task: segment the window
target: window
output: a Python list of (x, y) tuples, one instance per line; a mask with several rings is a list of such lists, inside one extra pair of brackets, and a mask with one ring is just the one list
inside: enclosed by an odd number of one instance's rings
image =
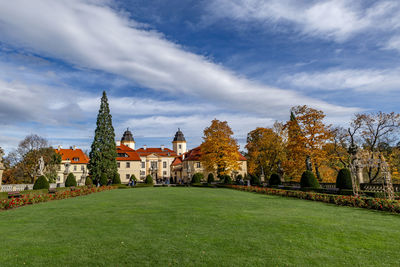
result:
[(163, 163), (163, 168), (167, 168), (167, 162), (165, 160)]
[(58, 168), (59, 171), (61, 171), (61, 165), (59, 165)]
[(74, 171), (77, 171), (77, 166), (74, 166)]
[(81, 169), (83, 172), (85, 169), (85, 168), (82, 164)]
[(79, 158), (78, 157), (74, 157), (73, 160), (74, 162), (78, 162), (79, 160)]
[(118, 162), (117, 165), (118, 168), (120, 168), (120, 162)]
[(126, 164), (126, 168), (130, 168), (130, 162), (127, 162)]
[(197, 168), (201, 168), (201, 162), (197, 162), (196, 166)]
[(145, 168), (145, 162), (141, 162), (141, 167), (144, 168)]
[(154, 169), (158, 169), (157, 166), (157, 161), (151, 161), (151, 167)]
[(163, 171), (163, 175), (166, 176), (167, 175), (167, 171)]
[(57, 181), (60, 181), (60, 176), (58, 176), (57, 179)]
[(145, 176), (145, 171), (140, 171), (140, 175), (143, 176)]
[(129, 180), (130, 179), (130, 175), (128, 174), (126, 174), (126, 179)]
[(179, 145), (179, 149), (182, 149), (182, 145), (180, 143)]

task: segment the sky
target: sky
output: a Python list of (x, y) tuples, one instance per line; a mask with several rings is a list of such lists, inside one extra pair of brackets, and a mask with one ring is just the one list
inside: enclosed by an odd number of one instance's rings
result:
[(191, 149), (201, 144), (203, 131), (214, 119), (227, 120), (243, 150), (247, 133), (257, 127), (270, 127), (274, 122), (287, 120), (291, 106), (306, 105), (325, 111), (327, 124), (346, 125), (356, 112), (400, 112), (400, 0), (336, 0), (319, 1), (291, 0), (38, 0), (0, 1), (0, 146), (9, 152), (28, 134), (37, 134), (48, 139), (52, 145), (67, 147), (74, 145), (88, 150), (94, 133), (102, 90), (108, 94), (116, 136), (119, 140), (127, 127), (132, 131), (138, 147), (145, 145), (158, 147), (163, 144), (169, 147), (177, 129), (181, 128)]

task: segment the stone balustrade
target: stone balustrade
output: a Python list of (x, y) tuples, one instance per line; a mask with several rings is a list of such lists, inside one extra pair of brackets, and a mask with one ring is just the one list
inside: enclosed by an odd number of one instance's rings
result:
[[(0, 192), (7, 192), (18, 191), (33, 190), (33, 184), (4, 184), (6, 185), (2, 185), (1, 188)], [(49, 188), (65, 187), (65, 184), (63, 183), (51, 183)]]

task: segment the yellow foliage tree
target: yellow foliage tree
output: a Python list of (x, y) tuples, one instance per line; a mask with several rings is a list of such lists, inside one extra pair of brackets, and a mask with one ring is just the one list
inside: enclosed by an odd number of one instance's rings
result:
[(233, 133), (231, 129), (226, 121), (221, 121), (214, 119), (209, 127), (207, 127), (204, 131), (203, 143), (200, 146), (202, 154), (201, 159), (203, 165), (206, 169), (208, 171), (216, 173), (220, 178), (220, 176), (230, 174), (230, 172), (234, 171), (239, 169), (238, 156), (239, 158), (238, 150), (238, 146), (236, 140), (232, 137)]
[(288, 144), (287, 142), (288, 158), (287, 167), (292, 177), (299, 178), (299, 176), (304, 170), (304, 163), (308, 155), (310, 157), (318, 179), (321, 180), (321, 177), (319, 169), (322, 163), (326, 160), (327, 154), (323, 147), (328, 141), (332, 139), (332, 134), (330, 130), (330, 126), (325, 125), (323, 122), (325, 115), (322, 111), (311, 108), (304, 105), (305, 106), (296, 106), (291, 109), (291, 119), (286, 123), (286, 127), (288, 130)]
[(254, 174), (261, 174), (261, 167), (268, 178), (272, 173), (279, 171), (277, 169), (280, 161), (281, 163), (284, 159), (284, 146), (282, 138), (272, 129), (268, 128), (256, 128), (256, 129), (247, 134), (247, 143), (246, 148), (248, 151), (248, 161), (247, 161), (249, 173)]

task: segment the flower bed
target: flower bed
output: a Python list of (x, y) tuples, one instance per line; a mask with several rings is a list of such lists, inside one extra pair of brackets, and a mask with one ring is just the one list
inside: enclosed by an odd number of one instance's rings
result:
[(397, 213), (400, 213), (400, 200), (390, 200), (379, 198), (372, 198), (368, 197), (336, 195), (301, 191), (286, 190), (270, 188), (264, 188), (252, 186), (246, 187), (248, 186), (231, 185), (226, 187), (234, 189), (243, 191), (254, 192), (263, 194), (283, 196), (288, 197), (293, 197), (301, 199), (330, 203), (342, 206), (347, 206), (363, 208), (386, 211)]
[(0, 201), (0, 210), (5, 210), (19, 207), (27, 205), (32, 204), (54, 200), (66, 199), (69, 198), (86, 195), (103, 191), (115, 189), (115, 186), (103, 186), (101, 187), (84, 187), (78, 188), (74, 190), (68, 190), (57, 192), (54, 194), (26, 194), (21, 196), (23, 197), (17, 198), (5, 199)]

